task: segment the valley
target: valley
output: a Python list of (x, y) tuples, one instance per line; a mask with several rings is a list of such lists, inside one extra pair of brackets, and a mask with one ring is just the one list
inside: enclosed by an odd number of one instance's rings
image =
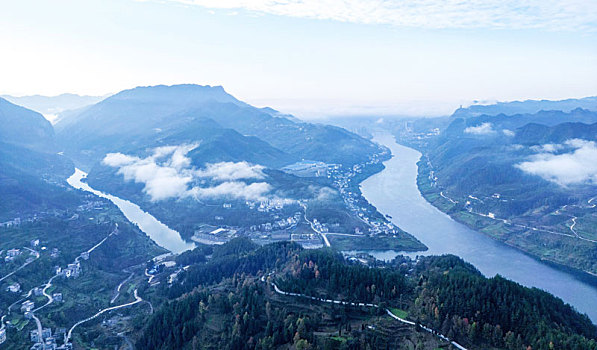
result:
[[(2, 289), (0, 300), (2, 343), (7, 349), (153, 348), (162, 349), (227, 347), (232, 348), (310, 348), (343, 349), (347, 347), (425, 349), (452, 346), (462, 349), (540, 347), (548, 342), (594, 348), (595, 287), (475, 232), (449, 219), (427, 203), (421, 162), (417, 181), (418, 152), (395, 143), (391, 134), (376, 134), (372, 141), (337, 127), (305, 123), (272, 110), (257, 109), (233, 98), (220, 88), (185, 85), (130, 89), (58, 120), (56, 137), (38, 115), (10, 106), (6, 111), (24, 113), (45, 126), (46, 142), (11, 140), (0, 149), (11, 172), (2, 173), (11, 185), (0, 188), (12, 198), (2, 216), (0, 254), (6, 262), (0, 266)], [(469, 310), (488, 308), (469, 296), (473, 284), (477, 296), (491, 286), (493, 303), (508, 297), (523, 313), (506, 310), (490, 317)], [(590, 243), (581, 215), (572, 217), (566, 234)], [(140, 114), (152, 120), (141, 128), (131, 129)], [(529, 325), (539, 322), (547, 337), (528, 331)], [(442, 190), (438, 196), (455, 205), (461, 200)], [(233, 125), (230, 115), (245, 118), (240, 126)], [(97, 120), (107, 118), (121, 125), (97, 124)], [(570, 204), (558, 211), (568, 213), (576, 208)], [(517, 314), (515, 320), (502, 317), (509, 313)], [(261, 125), (266, 124), (270, 132), (262, 134)], [(582, 208), (593, 206), (590, 197)], [(547, 309), (558, 309), (559, 317)], [(536, 308), (526, 310), (527, 302)]]

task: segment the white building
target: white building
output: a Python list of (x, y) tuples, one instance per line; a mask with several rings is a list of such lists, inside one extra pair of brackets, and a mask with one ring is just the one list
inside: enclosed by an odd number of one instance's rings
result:
[(21, 288), (20, 284), (18, 283), (13, 283), (7, 287), (7, 291), (14, 293), (16, 293), (20, 292)]

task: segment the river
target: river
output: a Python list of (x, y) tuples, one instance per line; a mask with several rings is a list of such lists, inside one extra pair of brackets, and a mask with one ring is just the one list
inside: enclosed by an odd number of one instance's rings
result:
[(150, 214), (144, 211), (137, 205), (129, 201), (119, 198), (115, 196), (98, 191), (90, 187), (87, 183), (81, 180), (87, 177), (86, 173), (79, 169), (76, 169), (74, 174), (69, 177), (67, 181), (72, 187), (86, 191), (107, 199), (114, 203), (122, 212), (127, 219), (135, 224), (157, 244), (162, 247), (174, 253), (179, 253), (191, 249), (195, 247), (194, 243), (184, 241), (178, 232), (169, 228)]
[[(597, 288), (580, 280), (575, 276), (532, 258), (520, 251), (494, 240), (455, 221), (425, 200), (417, 188), (416, 179), (418, 170), (417, 163), (421, 156), (420, 152), (398, 144), (390, 134), (377, 134), (373, 140), (389, 148), (394, 156), (384, 163), (385, 169), (362, 182), (361, 187), (363, 195), (382, 213), (391, 215), (394, 224), (413, 235), (426, 245), (430, 249), (420, 255), (454, 254), (473, 264), (486, 276), (493, 276), (497, 274), (529, 287), (536, 287), (547, 291), (559, 297), (590, 317), (592, 321), (597, 323)], [(396, 252), (377, 252), (374, 256), (385, 258), (396, 256)]]

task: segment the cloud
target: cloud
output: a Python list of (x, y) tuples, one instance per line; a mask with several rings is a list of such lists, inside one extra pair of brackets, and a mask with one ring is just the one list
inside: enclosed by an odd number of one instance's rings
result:
[(251, 179), (263, 179), (265, 176), (262, 171), (265, 167), (258, 165), (252, 165), (246, 162), (219, 162), (221, 163), (207, 164), (206, 169), (197, 171), (197, 176), (202, 177), (207, 177), (223, 181), (228, 180)]
[[(152, 201), (158, 201), (174, 198), (178, 199), (188, 197), (197, 198), (207, 198), (224, 197), (251, 200), (262, 200), (271, 189), (270, 185), (264, 182), (257, 182), (249, 184), (237, 180), (250, 179), (264, 179), (263, 166), (250, 164), (246, 162), (224, 162), (209, 164), (203, 169), (198, 169), (191, 167), (191, 160), (186, 155), (198, 146), (197, 144), (186, 144), (178, 146), (166, 146), (153, 149), (150, 156), (143, 158), (117, 153), (107, 154), (103, 160), (103, 164), (118, 169), (117, 173), (123, 175), (125, 181), (133, 181), (144, 185), (143, 191), (150, 196)], [(212, 187), (201, 187), (195, 184), (206, 179), (210, 180)]]
[(495, 133), (495, 131), (493, 128), (492, 123), (487, 122), (477, 126), (468, 127), (463, 131), (466, 133), (476, 135), (486, 135)]
[(403, 27), (428, 28), (485, 28), (508, 29), (537, 28), (552, 30), (585, 31), (595, 31), (597, 20), (597, 5), (596, 1), (576, 0), (530, 0), (522, 2), (518, 0), (488, 0), (484, 1), (464, 0), (350, 0), (180, 0), (169, 0), (167, 1), (200, 6), (211, 9), (222, 9), (231, 11), (244, 10), (255, 13), (314, 19), (367, 24), (384, 24)]
[(225, 182), (212, 187), (203, 188), (201, 187), (195, 187), (190, 190), (188, 194), (197, 199), (223, 197), (250, 200), (266, 200), (266, 194), (270, 192), (272, 188), (269, 184), (262, 182), (247, 184), (243, 182)]
[[(597, 145), (594, 141), (590, 141), (578, 139), (567, 140), (563, 145), (554, 145), (550, 144), (544, 145), (539, 149), (541, 153), (535, 154), (528, 161), (517, 164), (516, 167), (530, 174), (537, 175), (549, 181), (551, 181), (563, 186), (575, 184), (590, 184), (597, 185)], [(566, 149), (569, 152), (556, 154), (555, 155), (554, 151)]]
[(564, 148), (564, 145), (560, 144), (546, 144), (542, 145), (538, 145), (532, 146), (530, 148), (531, 151), (539, 153), (554, 153)]
[(515, 132), (511, 130), (507, 129), (503, 129), (502, 132), (505, 136), (510, 137), (511, 137), (515, 136)]

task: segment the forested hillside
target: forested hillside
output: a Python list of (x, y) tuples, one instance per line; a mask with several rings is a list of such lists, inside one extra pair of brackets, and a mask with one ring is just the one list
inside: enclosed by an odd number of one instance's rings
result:
[[(192, 263), (185, 274), (172, 286), (152, 293), (154, 299), (166, 294), (175, 300), (165, 302), (157, 312), (139, 325), (141, 333), (136, 345), (148, 349), (271, 349), (290, 346), (300, 349), (342, 349), (407, 348), (411, 346), (424, 349), (439, 345), (442, 341), (414, 326), (406, 327), (384, 314), (384, 308), (395, 309), (401, 315), (444, 334), (471, 349), (497, 348), (502, 349), (596, 349), (597, 330), (587, 317), (579, 314), (559, 299), (539, 290), (526, 288), (498, 276), (487, 280), (472, 266), (453, 256), (430, 257), (415, 261), (399, 258), (390, 263), (367, 266), (349, 262), (332, 250), (304, 250), (293, 244), (276, 244), (258, 247), (248, 241), (236, 240), (211, 250), (202, 246), (180, 258), (186, 263)], [(322, 298), (356, 302), (372, 303), (381, 307), (330, 306), (325, 303), (296, 296), (280, 296), (267, 281), (275, 283), (281, 290)], [(400, 327), (396, 333), (385, 333), (391, 325)]]

